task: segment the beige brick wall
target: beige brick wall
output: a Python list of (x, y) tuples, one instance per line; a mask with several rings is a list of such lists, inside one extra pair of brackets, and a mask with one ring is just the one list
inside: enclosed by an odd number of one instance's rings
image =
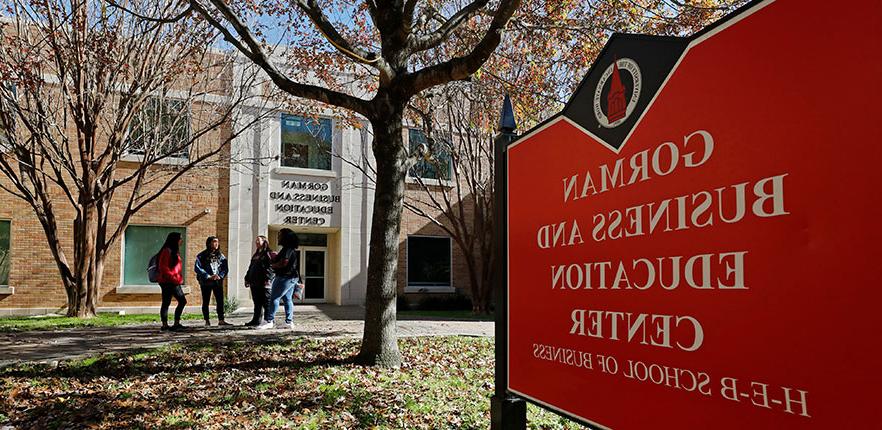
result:
[[(187, 259), (185, 271), (185, 284), (191, 285), (196, 281), (192, 272), (193, 257), (204, 248), (204, 239), (210, 235), (220, 236), (222, 249), (226, 249), (228, 232), (229, 208), (228, 200), (229, 176), (227, 169), (211, 168), (189, 174), (138, 213), (130, 224), (185, 226), (187, 230)], [(67, 303), (57, 266), (47, 246), (45, 233), (29, 205), (6, 192), (0, 192), (0, 219), (11, 220), (11, 263), (9, 285), (15, 289), (13, 295), (0, 295), (0, 308), (60, 308)], [(120, 240), (112, 246), (106, 261), (103, 284), (99, 293), (100, 307), (157, 306), (161, 300), (159, 294), (118, 294), (115, 287), (119, 286), (122, 266), (121, 253), (124, 241)], [(74, 213), (65, 200), (57, 200), (60, 233), (67, 257), (72, 264), (73, 252), (72, 246)], [(123, 198), (116, 198), (110, 212), (118, 218), (122, 211)]]
[[(402, 222), (400, 236), (400, 246), (398, 280), (398, 295), (404, 294), (407, 281), (407, 236), (413, 235), (449, 237), (449, 235), (439, 226), (424, 217), (405, 209), (402, 216)], [(471, 295), (471, 283), (469, 279), (466, 260), (460, 248), (455, 241), (451, 240), (452, 253), (451, 272), (452, 284), (459, 294)], [(418, 184), (408, 183), (406, 193), (406, 198), (414, 202), (426, 199), (426, 192)], [(440, 210), (428, 211), (432, 217), (443, 222), (449, 222)], [(465, 203), (463, 210), (467, 220), (474, 215), (471, 205)], [(408, 293), (407, 296), (414, 301), (418, 301), (424, 294)]]
[[(195, 287), (195, 278), (192, 272), (193, 257), (204, 248), (205, 238), (210, 235), (218, 236), (223, 250), (227, 247), (229, 215), (229, 164), (227, 151), (180, 177), (173, 185), (135, 215), (129, 224), (183, 226), (187, 229), (187, 258), (185, 270), (185, 284)], [(11, 261), (9, 286), (14, 288), (14, 294), (0, 294), (0, 310), (31, 308), (61, 309), (66, 303), (66, 295), (60, 280), (58, 267), (46, 244), (45, 233), (30, 205), (10, 193), (0, 190), (0, 219), (11, 220)], [(99, 307), (130, 307), (159, 306), (160, 294), (118, 294), (116, 289), (119, 285), (122, 266), (121, 255), (124, 240), (121, 236), (111, 247), (105, 263), (104, 278), (99, 293)], [(60, 189), (53, 189), (54, 212), (58, 220), (59, 237), (69, 264), (73, 265), (73, 225), (76, 212)], [(130, 185), (117, 190), (111, 203), (108, 236), (118, 226), (132, 189)], [(228, 126), (222, 126), (203, 136), (198, 143), (208, 150), (228, 141), (231, 132)], [(137, 163), (121, 162), (117, 171), (117, 177), (123, 177), (137, 167)], [(212, 112), (211, 106), (193, 104), (194, 120), (207, 118), (199, 112)], [(144, 191), (162, 185), (166, 181), (161, 180), (144, 186)], [(159, 175), (149, 174), (151, 178), (169, 178), (170, 171)], [(10, 181), (0, 174), (0, 183), (8, 187)], [(153, 171), (174, 168), (170, 166), (157, 166)]]

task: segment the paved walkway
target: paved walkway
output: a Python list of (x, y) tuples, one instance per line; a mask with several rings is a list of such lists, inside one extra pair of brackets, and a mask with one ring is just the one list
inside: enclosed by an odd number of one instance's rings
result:
[[(159, 324), (83, 328), (52, 331), (35, 331), (11, 333), (0, 333), (0, 367), (19, 361), (44, 362), (81, 358), (100, 353), (153, 348), (171, 343), (249, 340), (257, 342), (299, 337), (322, 338), (361, 338), (363, 330), (363, 308), (353, 306), (313, 305), (297, 305), (295, 309), (295, 329), (253, 330), (242, 325), (250, 319), (251, 314), (239, 313), (228, 319), (235, 327), (203, 327), (201, 320), (184, 321), (189, 330), (175, 333), (159, 331)], [(494, 330), (493, 322), (481, 321), (461, 321), (417, 319), (403, 319), (398, 320), (398, 332), (401, 337), (459, 335), (488, 337), (493, 336)], [(284, 319), (281, 314), (276, 318), (277, 324)]]

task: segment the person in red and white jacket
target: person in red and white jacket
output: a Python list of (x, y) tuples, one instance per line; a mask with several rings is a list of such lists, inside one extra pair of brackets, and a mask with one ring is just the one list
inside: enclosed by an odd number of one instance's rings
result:
[[(158, 282), (162, 292), (162, 301), (160, 313), (163, 331), (169, 330), (176, 331), (185, 328), (180, 322), (181, 316), (186, 305), (187, 301), (181, 286), (183, 282), (182, 259), (180, 255), (180, 247), (183, 241), (180, 232), (171, 232), (167, 237), (157, 256)], [(168, 326), (168, 310), (173, 296), (177, 301), (173, 326)]]

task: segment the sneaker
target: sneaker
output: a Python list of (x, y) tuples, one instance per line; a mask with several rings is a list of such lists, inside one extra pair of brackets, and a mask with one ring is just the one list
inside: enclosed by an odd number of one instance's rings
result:
[(171, 327), (167, 325), (162, 325), (160, 329), (162, 331), (167, 331), (171, 330)]
[(292, 330), (294, 330), (294, 323), (292, 322), (290, 323), (286, 323), (286, 327)]
[(234, 324), (229, 323), (224, 320), (219, 320), (218, 325), (219, 326), (231, 326)]
[(274, 327), (274, 323), (272, 322), (264, 322), (264, 323), (257, 326), (256, 325), (256, 329), (260, 330), (264, 330), (271, 329)]
[(185, 326), (182, 326), (184, 325), (177, 323), (179, 324), (175, 324), (168, 329), (171, 331), (181, 331), (185, 330)]
[(205, 321), (205, 327), (210, 327), (211, 325), (210, 321)]
[(245, 322), (244, 326), (249, 327), (255, 327), (261, 324), (259, 321), (250, 321), (246, 323)]

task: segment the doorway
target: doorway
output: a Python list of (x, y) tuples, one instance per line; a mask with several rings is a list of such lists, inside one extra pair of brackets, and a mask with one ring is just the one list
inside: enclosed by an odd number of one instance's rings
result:
[(305, 287), (303, 303), (327, 303), (327, 280), (328, 270), (327, 257), (328, 259), (327, 247), (315, 246), (300, 246), (300, 271)]
[[(302, 301), (294, 301), (298, 303), (306, 303), (315, 304), (328, 302), (329, 290), (329, 265), (328, 238), (327, 234), (321, 233), (301, 232), (295, 230), (300, 242), (299, 253), (299, 272), (305, 285), (304, 297)], [(283, 226), (270, 226), (269, 244), (272, 249), (280, 249), (277, 240), (278, 232)]]

